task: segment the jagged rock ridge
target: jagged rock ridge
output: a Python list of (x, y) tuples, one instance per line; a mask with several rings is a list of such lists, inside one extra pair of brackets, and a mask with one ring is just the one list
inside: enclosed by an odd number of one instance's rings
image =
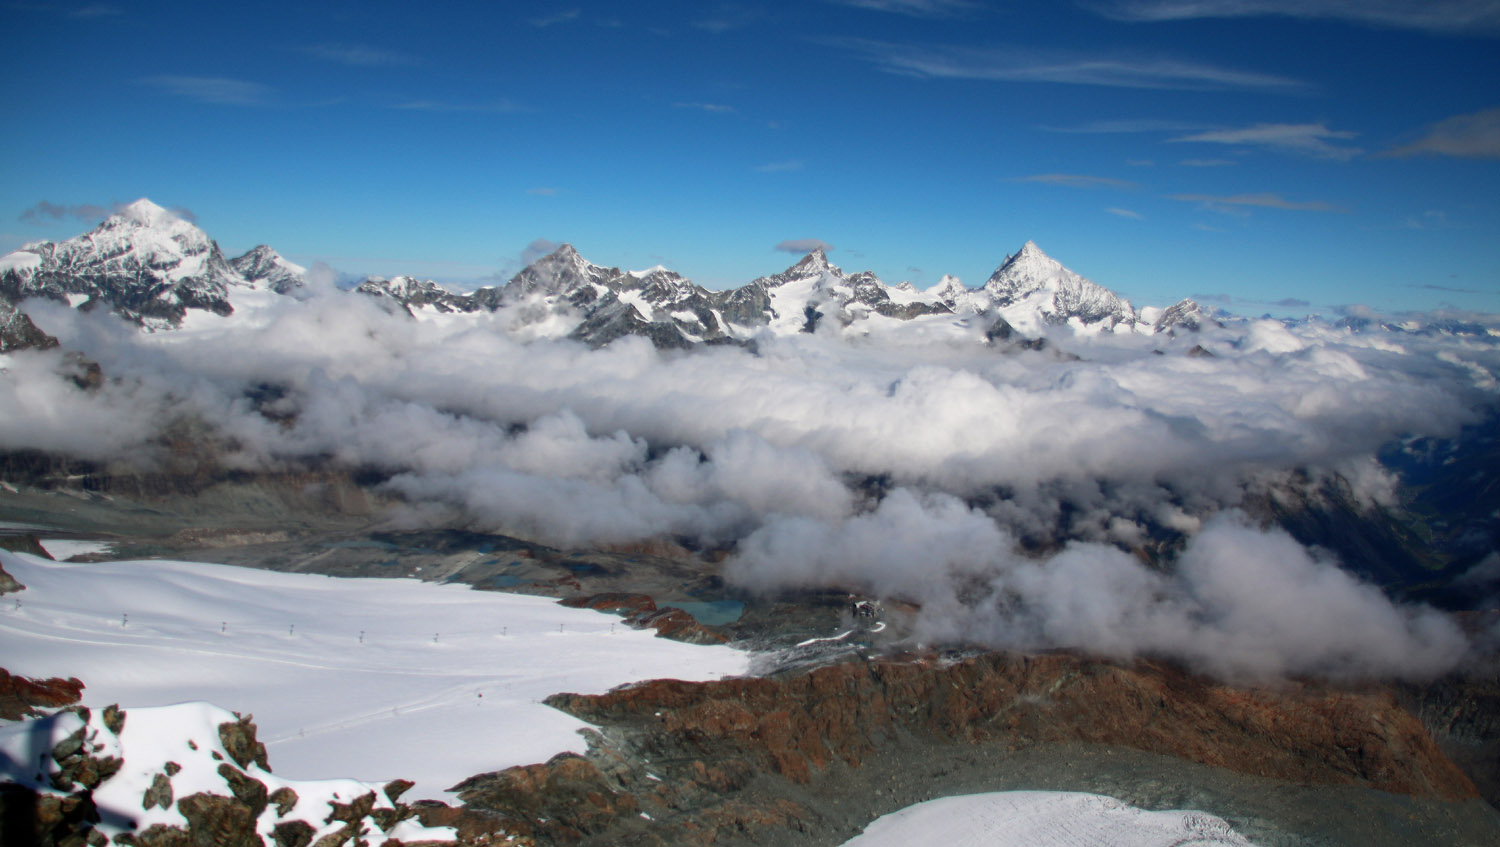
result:
[[(1205, 319), (1196, 305), (1186, 300), (1166, 310), (1155, 324), (1144, 324), (1125, 299), (1065, 268), (1029, 241), (998, 268), (982, 288), (970, 289), (950, 275), (926, 292), (906, 283), (888, 285), (870, 271), (848, 274), (830, 262), (824, 249), (816, 249), (785, 270), (731, 290), (711, 291), (662, 266), (635, 272), (592, 264), (567, 243), (525, 268), (503, 285), (482, 287), (465, 295), (416, 277), (368, 277), (355, 290), (405, 313), (464, 313), (516, 307), (517, 325), (546, 328), (545, 336), (567, 335), (597, 348), (627, 335), (644, 336), (661, 348), (688, 348), (704, 343), (745, 342), (766, 331), (778, 334), (813, 331), (830, 326), (844, 330), (872, 320), (903, 321), (957, 315), (963, 321), (979, 316), (990, 342), (1040, 334), (1049, 325), (1072, 323), (1097, 329), (1137, 329), (1148, 332), (1194, 329)], [(144, 198), (121, 209), (90, 232), (60, 243), (38, 242), (0, 258), (0, 298), (14, 304), (27, 297), (43, 297), (83, 308), (107, 307), (126, 318), (153, 329), (177, 327), (190, 308), (230, 315), (236, 290), (263, 290), (296, 297), (305, 287), (306, 271), (263, 244), (229, 260), (200, 228)]]

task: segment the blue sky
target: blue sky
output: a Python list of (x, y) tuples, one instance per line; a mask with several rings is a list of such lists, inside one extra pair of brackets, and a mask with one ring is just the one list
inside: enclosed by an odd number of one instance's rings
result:
[(812, 0), (800, 3), (346, 3), (11, 3), (2, 8), (9, 37), (0, 83), (11, 118), (1, 139), (0, 250), (83, 232), (112, 204), (143, 196), (187, 211), (232, 255), (264, 241), (299, 263), (324, 262), (347, 274), (410, 273), (461, 284), (515, 271), (533, 241), (572, 242), (592, 261), (634, 269), (662, 263), (712, 288), (734, 286), (793, 263), (792, 250), (822, 240), (836, 264), (927, 287), (948, 272), (975, 286), (1028, 238), (1068, 266), (1146, 306), (1197, 295), (1241, 313), (1297, 314), (1357, 303), (1387, 311), (1445, 307), (1500, 312), (1500, 1), (1085, 0), (1050, 3), (943, 0)]

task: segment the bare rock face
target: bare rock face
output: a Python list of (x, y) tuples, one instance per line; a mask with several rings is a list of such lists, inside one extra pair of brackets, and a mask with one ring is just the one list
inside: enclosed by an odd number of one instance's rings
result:
[(54, 709), (78, 703), (85, 685), (76, 678), (31, 679), (13, 675), (0, 667), (0, 719), (13, 721), (41, 715), (40, 708)]
[(24, 349), (48, 349), (59, 346), (58, 340), (44, 332), (34, 324), (28, 315), (17, 310), (15, 306), (0, 297), (0, 353), (6, 353)]
[(1500, 670), (1491, 669), (1451, 675), (1427, 685), (1403, 685), (1400, 690), (1403, 702), (1424, 724), (1442, 749), (1471, 776), (1484, 799), (1500, 809)]
[(1060, 654), (1033, 656), (989, 654), (949, 664), (929, 659), (847, 663), (776, 678), (744, 678), (702, 683), (661, 680), (600, 695), (557, 694), (546, 702), (603, 728), (587, 757), (560, 757), (550, 762), (471, 778), (455, 788), (469, 808), (496, 814), (510, 832), (524, 832), (545, 843), (705, 844), (739, 840), (768, 842), (818, 825), (820, 813), (805, 799), (837, 793), (844, 781), (897, 745), (915, 745), (925, 751), (988, 749), (1027, 751), (1055, 745), (1109, 745), (1302, 785), (1356, 786), (1420, 798), (1460, 802), (1476, 797), (1475, 785), (1442, 753), (1420, 723), (1386, 692), (1348, 691), (1295, 682), (1278, 689), (1234, 687), (1146, 661), (1126, 667)]
[(243, 716), (235, 723), (224, 723), (219, 726), (220, 740), (235, 763), (241, 768), (247, 768), (254, 764), (266, 771), (270, 771), (266, 758), (265, 745), (257, 740), (253, 716)]
[(597, 611), (628, 615), (649, 614), (657, 611), (657, 607), (650, 595), (613, 592), (608, 592), (594, 595), (566, 598), (558, 602), (562, 606), (574, 608), (587, 608)]
[(628, 593), (607, 592), (599, 594), (566, 598), (560, 601), (561, 605), (619, 614), (625, 617), (625, 622), (632, 627), (654, 629), (660, 637), (696, 644), (721, 644), (729, 642), (729, 638), (711, 627), (701, 624), (691, 614), (680, 608), (670, 607), (659, 608), (649, 595)]

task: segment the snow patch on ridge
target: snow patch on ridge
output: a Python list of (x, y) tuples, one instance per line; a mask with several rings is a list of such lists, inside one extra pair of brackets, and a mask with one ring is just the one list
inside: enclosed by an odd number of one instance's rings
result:
[(1219, 817), (1200, 811), (1144, 811), (1107, 796), (1070, 792), (1014, 791), (947, 797), (920, 803), (876, 819), (858, 836), (844, 843), (843, 847), (905, 847), (912, 844), (942, 844), (951, 847), (1079, 847), (1106, 844), (1116, 847), (1177, 847), (1186, 843), (1203, 847), (1251, 847), (1251, 843)]

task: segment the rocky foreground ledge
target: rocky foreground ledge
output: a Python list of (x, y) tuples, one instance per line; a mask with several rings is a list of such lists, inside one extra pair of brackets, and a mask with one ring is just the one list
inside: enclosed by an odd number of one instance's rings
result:
[[(923, 656), (849, 662), (768, 677), (693, 683), (659, 679), (598, 695), (556, 694), (547, 703), (594, 724), (587, 753), (469, 778), (456, 788), (463, 806), (398, 802), (402, 783), (346, 791), (298, 826), (288, 814), (300, 801), (277, 788), (248, 720), (227, 721), (205, 745), (223, 790), (175, 791), (179, 777), (166, 768), (140, 792), (142, 808), (176, 808), (185, 824), (112, 835), (112, 843), (151, 845), (207, 844), (333, 847), (421, 843), (440, 833), (463, 844), (731, 844), (838, 845), (878, 815), (943, 795), (1018, 788), (1097, 791), (1149, 808), (1200, 808), (1222, 817), (1257, 844), (1485, 844), (1500, 835), (1500, 814), (1479, 798), (1474, 784), (1443, 752), (1419, 720), (1386, 687), (1355, 690), (1305, 682), (1250, 688), (1217, 683), (1156, 662), (1123, 665), (1062, 654), (986, 654), (957, 660)], [(91, 720), (85, 709), (73, 723), (104, 726), (101, 745), (89, 735), (51, 747), (47, 785), (0, 785), (5, 844), (103, 845), (111, 810), (95, 805), (101, 786), (122, 769), (105, 734), (119, 734), (127, 715), (111, 709)], [(23, 699), (49, 692), (48, 707), (76, 692), (75, 681), (6, 678)]]
[(508, 831), (554, 844), (838, 844), (877, 815), (943, 794), (1021, 787), (1123, 790), (1165, 808), (1199, 808), (1172, 783), (1223, 783), (1225, 795), (1281, 792), (1289, 807), (1245, 813), (1235, 826), (1258, 843), (1306, 843), (1289, 833), (1300, 814), (1312, 815), (1335, 794), (1348, 810), (1384, 804), (1404, 808), (1409, 828), (1390, 837), (1459, 835), (1473, 831), (1482, 839), (1500, 834), (1500, 819), (1478, 796), (1473, 782), (1443, 754), (1421, 723), (1387, 691), (1350, 691), (1303, 682), (1259, 689), (1223, 685), (1150, 661), (1124, 666), (1067, 655), (989, 654), (951, 662), (931, 658), (847, 663), (774, 678), (743, 678), (704, 683), (650, 682), (595, 696), (560, 694), (547, 702), (600, 727), (587, 756), (560, 756), (551, 762), (474, 777), (457, 787), (468, 811), (442, 819), (471, 835), (498, 819)]
[[(349, 780), (293, 781), (273, 775), (251, 719), (204, 703), (122, 710), (113, 704), (97, 711), (75, 704), (16, 725), (0, 726), (0, 843), (10, 847), (105, 847), (110, 844), (137, 847), (333, 847), (375, 844), (396, 847), (453, 843), (454, 831), (420, 825), (414, 809), (399, 800), (412, 783), (401, 779), (380, 785)], [(25, 716), (79, 691), (78, 680), (30, 680), (0, 671), (4, 697), (13, 695)]]

